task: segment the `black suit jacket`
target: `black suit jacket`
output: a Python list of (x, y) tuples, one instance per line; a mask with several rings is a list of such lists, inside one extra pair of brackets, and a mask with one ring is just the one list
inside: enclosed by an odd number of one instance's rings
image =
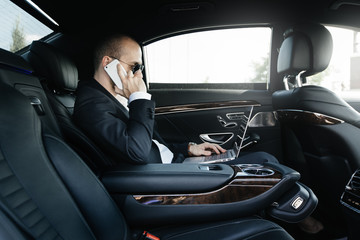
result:
[(174, 154), (173, 162), (181, 162), (187, 153), (187, 143), (179, 144), (167, 144), (154, 129), (155, 119), (155, 101), (140, 99), (133, 101), (129, 104), (129, 111), (110, 93), (95, 80), (91, 79), (90, 81), (80, 81), (77, 91), (73, 117), (74, 122), (110, 157), (119, 162), (124, 161), (134, 164), (161, 163), (161, 158), (157, 146), (153, 143), (152, 139), (156, 139), (161, 143), (166, 145)]

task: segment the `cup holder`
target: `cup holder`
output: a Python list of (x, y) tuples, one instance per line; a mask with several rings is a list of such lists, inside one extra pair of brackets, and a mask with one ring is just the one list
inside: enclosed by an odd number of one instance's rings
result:
[(247, 167), (249, 168), (245, 168), (241, 170), (248, 175), (259, 176), (269, 176), (274, 174), (274, 171), (270, 169), (266, 168), (261, 168)]

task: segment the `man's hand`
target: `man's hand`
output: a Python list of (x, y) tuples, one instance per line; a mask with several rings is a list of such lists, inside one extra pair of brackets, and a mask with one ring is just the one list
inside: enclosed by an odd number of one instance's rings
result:
[(213, 152), (217, 154), (223, 153), (227, 151), (220, 146), (216, 144), (206, 143), (201, 143), (203, 144), (194, 145), (190, 145), (189, 148), (189, 153), (194, 156), (199, 156), (203, 155), (206, 156), (210, 156)]
[(127, 73), (127, 77), (125, 75), (119, 64), (117, 66), (117, 71), (122, 81), (123, 89), (119, 89), (115, 84), (114, 86), (115, 88), (115, 92), (128, 99), (129, 99), (130, 95), (135, 92), (147, 92), (147, 89), (145, 84), (142, 78), (143, 76), (141, 71), (136, 71), (134, 75), (131, 70)]

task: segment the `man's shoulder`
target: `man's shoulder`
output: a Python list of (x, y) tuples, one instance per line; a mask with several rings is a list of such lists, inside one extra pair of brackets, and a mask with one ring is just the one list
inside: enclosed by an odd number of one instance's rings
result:
[(80, 81), (76, 92), (76, 98), (74, 108), (74, 115), (77, 115), (79, 113), (89, 112), (88, 111), (92, 112), (96, 111), (101, 108), (101, 109), (105, 107), (105, 106), (112, 107), (110, 97), (107, 96), (106, 92), (102, 91), (100, 87), (96, 85), (97, 83), (95, 80), (91, 81), (82, 81), (84, 80)]
[(98, 99), (106, 99), (108, 98), (108, 94), (107, 94), (105, 89), (103, 90), (101, 85), (94, 80), (80, 80), (76, 92), (76, 100), (77, 102), (81, 102)]
[(97, 84), (96, 80), (91, 79), (89, 80), (80, 80), (78, 84), (78, 86), (76, 91), (77, 95), (79, 95), (83, 94), (87, 92), (98, 92), (100, 93), (101, 91), (97, 85)]

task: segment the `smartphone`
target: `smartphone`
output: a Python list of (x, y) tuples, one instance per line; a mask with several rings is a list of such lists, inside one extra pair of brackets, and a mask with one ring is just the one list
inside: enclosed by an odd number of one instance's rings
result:
[[(120, 62), (116, 59), (114, 59), (114, 60), (104, 67), (104, 69), (119, 89), (122, 89), (122, 82), (120, 77), (117, 71), (117, 66)], [(120, 66), (125, 76), (127, 76), (126, 70), (125, 70), (121, 64), (120, 65)]]

